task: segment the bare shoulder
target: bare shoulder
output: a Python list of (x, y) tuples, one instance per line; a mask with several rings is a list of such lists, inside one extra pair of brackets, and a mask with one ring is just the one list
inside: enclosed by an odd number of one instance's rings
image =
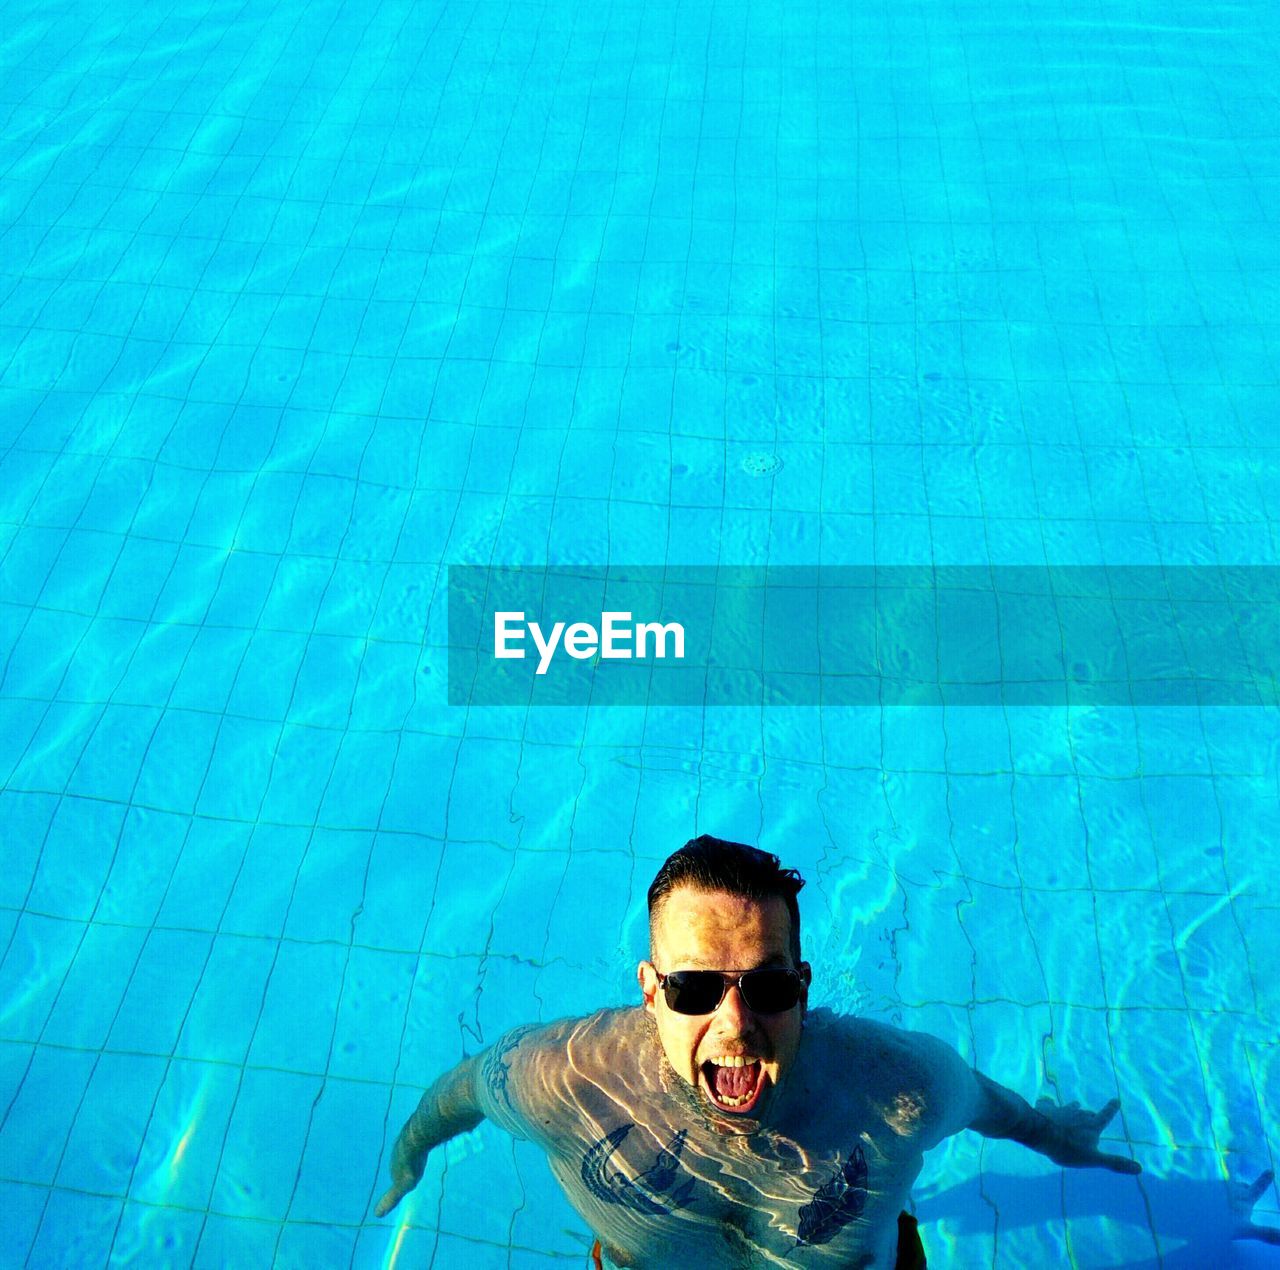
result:
[(521, 1026), (505, 1034), (481, 1057), (476, 1081), (477, 1095), (486, 1115), (516, 1135), (540, 1139), (561, 1134), (566, 1118), (579, 1116), (588, 1091), (599, 1084), (599, 1073), (619, 1070), (620, 1057), (632, 1052), (641, 1025), (638, 1010), (601, 1010), (589, 1016)]
[(610, 1046), (614, 1036), (625, 1030), (627, 1011), (601, 1010), (587, 1017), (562, 1019), (550, 1023), (521, 1025), (502, 1035), (483, 1055), (480, 1069), (482, 1082), (487, 1090), (500, 1093), (513, 1079), (522, 1082), (536, 1074), (544, 1080), (572, 1067), (571, 1054), (574, 1050), (590, 1053)]
[(966, 1126), (974, 1113), (976, 1087), (972, 1069), (954, 1048), (935, 1036), (860, 1017), (839, 1016), (825, 1010), (813, 1011), (816, 1034), (813, 1039), (830, 1052), (829, 1070), (855, 1073), (854, 1081), (867, 1100), (881, 1112), (890, 1128), (900, 1136), (920, 1137), (931, 1144)]
[(874, 1019), (830, 1015), (831, 1019), (849, 1051), (861, 1058), (869, 1058), (891, 1070), (912, 1071), (924, 1075), (941, 1069), (945, 1071), (957, 1065), (964, 1066), (963, 1060), (952, 1046), (932, 1035), (898, 1027)]

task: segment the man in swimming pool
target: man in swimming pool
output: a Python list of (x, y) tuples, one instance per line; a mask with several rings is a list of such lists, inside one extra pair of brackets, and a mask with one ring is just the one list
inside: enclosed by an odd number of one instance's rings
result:
[(1098, 1137), (1119, 1106), (1114, 1100), (1098, 1113), (1040, 1102), (1034, 1110), (1019, 1096), (969, 1068), (954, 1050), (932, 1037), (807, 1006), (811, 968), (800, 959), (798, 893), (804, 882), (773, 855), (703, 835), (666, 860), (649, 891), (650, 957), (637, 968), (643, 1006), (516, 1030), (437, 1080), (399, 1135), (391, 1163), (393, 1184), (377, 1205), (376, 1216), (387, 1214), (420, 1179), (429, 1149), (488, 1118), (541, 1146), (574, 1208), (600, 1237), (596, 1254), (625, 1267), (732, 1267), (791, 1264), (908, 1270), (925, 1264), (918, 1233), (903, 1210), (926, 1151), (964, 1128), (1022, 1143), (1063, 1165), (1139, 1173), (1136, 1161), (1099, 1150)]

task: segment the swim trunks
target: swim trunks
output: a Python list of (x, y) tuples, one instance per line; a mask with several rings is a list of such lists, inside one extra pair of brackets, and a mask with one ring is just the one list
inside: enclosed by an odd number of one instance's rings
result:
[(925, 1270), (927, 1263), (916, 1219), (904, 1211), (898, 1217), (898, 1250), (894, 1270)]

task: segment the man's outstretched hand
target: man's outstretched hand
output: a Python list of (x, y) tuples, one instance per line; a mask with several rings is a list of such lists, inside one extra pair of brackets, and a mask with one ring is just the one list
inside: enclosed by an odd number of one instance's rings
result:
[(484, 1117), (475, 1093), (475, 1080), (479, 1057), (465, 1060), (439, 1078), (422, 1096), (416, 1109), (400, 1130), (392, 1150), (390, 1165), (392, 1184), (375, 1206), (374, 1217), (381, 1218), (390, 1212), (421, 1181), (429, 1151), (459, 1134), (475, 1128)]
[(404, 1196), (414, 1189), (423, 1175), (426, 1151), (422, 1151), (417, 1160), (405, 1147), (403, 1133), (394, 1148), (390, 1169), (392, 1177), (392, 1185), (379, 1200), (374, 1211), (375, 1218), (381, 1218), (395, 1208)]
[(1268, 1169), (1251, 1184), (1229, 1183), (1230, 1204), (1235, 1223), (1232, 1238), (1257, 1240), (1272, 1245), (1280, 1245), (1280, 1228), (1258, 1226), (1252, 1219), (1253, 1209), (1257, 1201), (1274, 1181), (1274, 1173)]
[(1135, 1175), (1142, 1172), (1141, 1165), (1129, 1157), (1102, 1152), (1098, 1146), (1100, 1134), (1119, 1109), (1120, 1102), (1114, 1099), (1099, 1111), (1093, 1112), (1083, 1108), (1075, 1101), (1061, 1107), (1042, 1097), (1036, 1104), (1036, 1111), (1049, 1122), (1048, 1140), (1041, 1149), (1053, 1161), (1067, 1167), (1102, 1167), (1121, 1174)]

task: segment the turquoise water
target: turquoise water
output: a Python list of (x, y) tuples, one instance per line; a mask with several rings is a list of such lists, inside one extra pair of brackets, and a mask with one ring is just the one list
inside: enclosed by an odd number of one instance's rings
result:
[(933, 1262), (957, 1266), (1199, 1267), (1276, 1264), (1260, 1244), (1227, 1250), (1226, 1180), (1257, 1176), (1280, 1144), (1275, 874), (1280, 820), (1276, 711), (1262, 708), (461, 708), (446, 704), (447, 564), (1276, 565), (1280, 512), (1275, 11), (1222, 4), (687, 3), (185, 4), (163, 6), (6, 4), (0, 60), (0, 648), (0, 1239), (8, 1262), (33, 1266), (581, 1266), (591, 1240), (534, 1151), (485, 1126), (433, 1155), (421, 1188), (388, 1222), (368, 1221), (394, 1132), (434, 1075), (515, 1024), (632, 1000), (646, 883), (666, 853), (700, 831), (761, 843), (801, 869), (816, 1001), (932, 1031), (1021, 1093), (1124, 1103), (1108, 1139), (1144, 1163), (1140, 1179), (1061, 1172), (1024, 1150), (963, 1135), (930, 1157), (915, 1196)]

